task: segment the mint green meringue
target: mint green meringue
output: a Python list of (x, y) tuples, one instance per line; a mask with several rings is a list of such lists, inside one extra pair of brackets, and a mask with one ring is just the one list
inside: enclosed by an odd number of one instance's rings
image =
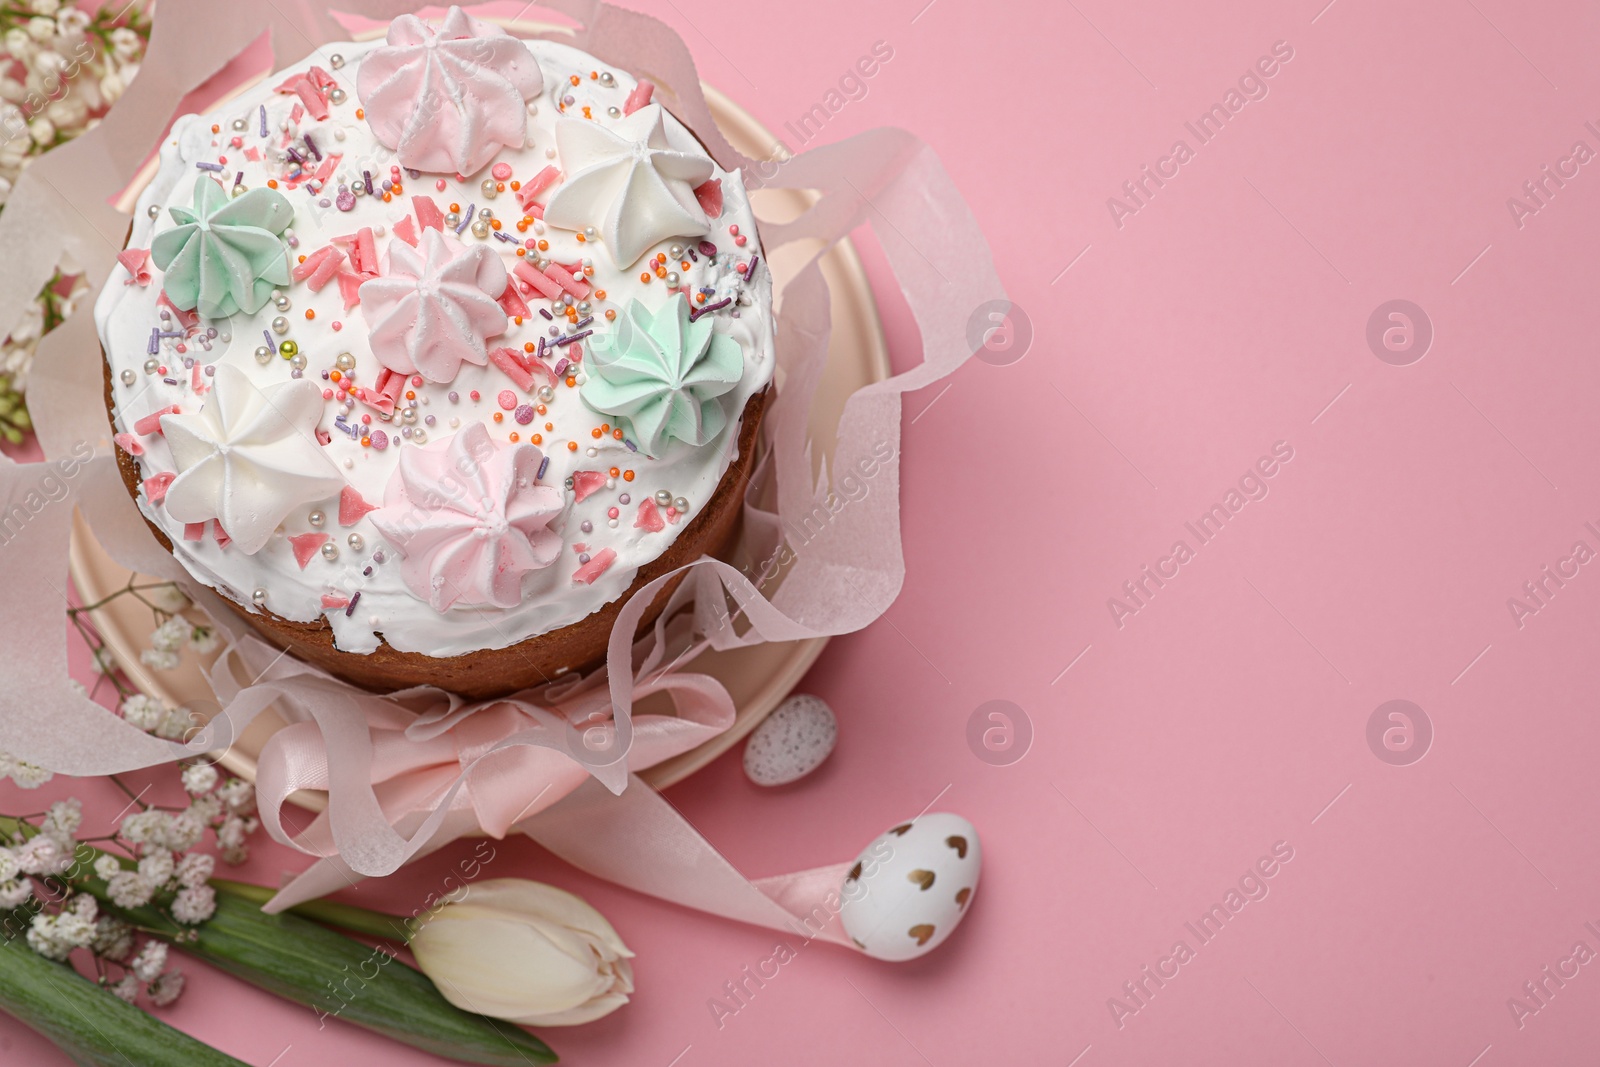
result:
[(631, 300), (612, 332), (598, 336), (590, 358), (585, 361), (586, 380), (581, 388), (582, 399), (597, 412), (626, 419), (636, 444), (650, 455), (658, 456), (671, 438), (697, 447), (711, 441), (726, 425), (727, 415), (717, 398), (735, 389), (743, 374), (743, 356), (739, 343), (731, 337), (714, 332), (710, 314), (691, 322), (687, 297), (675, 293), (667, 306), (653, 314), (638, 299)]
[(258, 187), (233, 198), (215, 181), (204, 177), (196, 181), (192, 210), (174, 206), (168, 209), (177, 226), (155, 236), (150, 250), (153, 263), (165, 273), (163, 285), (169, 299), (181, 310), (197, 309), (205, 318), (224, 318), (238, 311), (254, 313), (266, 303), (275, 287), (288, 285), (291, 277), (286, 245), (279, 236), (292, 222), (294, 211), (287, 198), (275, 190)]

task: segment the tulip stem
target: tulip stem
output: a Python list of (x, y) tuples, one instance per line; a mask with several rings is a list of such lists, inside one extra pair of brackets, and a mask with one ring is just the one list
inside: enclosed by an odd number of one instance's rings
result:
[[(289, 913), (320, 923), (371, 936), (392, 941), (408, 942), (412, 933), (410, 926), (404, 918), (346, 904), (324, 900), (314, 900), (287, 909)], [(276, 894), (276, 890), (263, 886), (223, 879), (213, 879), (209, 883), (219, 892), (228, 894), (261, 907)]]

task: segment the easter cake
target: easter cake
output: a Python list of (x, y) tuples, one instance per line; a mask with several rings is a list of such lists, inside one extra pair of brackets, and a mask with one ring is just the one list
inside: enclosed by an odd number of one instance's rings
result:
[[(333, 673), (374, 690), (430, 684), (475, 697), (511, 692), (600, 662), (619, 609), (640, 586), (706, 554), (723, 554), (735, 538), (774, 362), (771, 285), (742, 178), (718, 167), (695, 136), (655, 99), (652, 86), (560, 42), (520, 40), (453, 7), (438, 24), (401, 15), (380, 40), (327, 46), (204, 116), (186, 115), (175, 123), (96, 310), (120, 469), (146, 523), (190, 574), (219, 593), (270, 640)], [(662, 589), (644, 621), (666, 603)]]

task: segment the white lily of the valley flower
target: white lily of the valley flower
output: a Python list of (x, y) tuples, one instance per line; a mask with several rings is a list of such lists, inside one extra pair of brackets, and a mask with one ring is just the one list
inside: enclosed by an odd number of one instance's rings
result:
[(575, 1025), (595, 1020), (626, 1004), (633, 987), (630, 952), (607, 920), (581, 898), (546, 884), (517, 879), (495, 879), (473, 883), (461, 902), (445, 904), (423, 920), (410, 945), (420, 969), (432, 979), (446, 999), (462, 1009), (531, 1026)]

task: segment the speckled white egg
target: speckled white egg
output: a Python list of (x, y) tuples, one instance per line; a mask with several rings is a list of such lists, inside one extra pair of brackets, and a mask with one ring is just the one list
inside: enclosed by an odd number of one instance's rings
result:
[(904, 961), (922, 956), (942, 943), (960, 923), (971, 905), (981, 870), (981, 848), (977, 832), (967, 820), (952, 813), (929, 813), (884, 832), (863, 850), (841, 886), (841, 918), (846, 934), (870, 956), (887, 961)]
[(837, 723), (833, 712), (825, 702), (815, 696), (796, 694), (783, 701), (753, 732), (744, 750), (744, 768), (749, 778), (760, 786), (777, 786), (795, 781), (814, 771), (833, 750), (837, 739)]

